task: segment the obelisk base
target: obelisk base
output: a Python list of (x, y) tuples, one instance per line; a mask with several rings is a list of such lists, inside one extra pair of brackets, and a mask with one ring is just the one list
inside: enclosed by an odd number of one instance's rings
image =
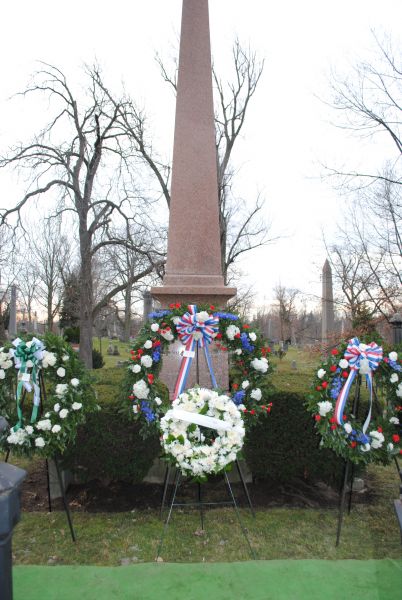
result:
[(167, 285), (162, 287), (151, 287), (151, 295), (161, 303), (162, 308), (167, 308), (169, 304), (179, 302), (185, 304), (203, 304), (207, 303), (220, 308), (225, 306), (228, 300), (236, 295), (237, 289), (221, 286), (220, 287), (197, 285), (199, 286), (171, 286)]

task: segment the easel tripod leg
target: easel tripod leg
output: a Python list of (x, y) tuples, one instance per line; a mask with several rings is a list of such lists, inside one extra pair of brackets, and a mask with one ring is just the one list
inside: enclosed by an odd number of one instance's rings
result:
[(252, 547), (245, 528), (241, 519), (236, 500), (228, 477), (226, 471), (224, 471), (224, 478), (236, 513), (237, 518), (243, 534), (247, 542), (250, 552), (252, 558), (256, 560), (257, 556)]
[(55, 456), (54, 460), (56, 468), (59, 483), (62, 496), (63, 503), (67, 518), (72, 539), (74, 543), (76, 540), (75, 532), (73, 526), (70, 512), (68, 504), (66, 497), (64, 485), (62, 479), (59, 463), (57, 458)]
[(344, 472), (344, 476), (341, 494), (339, 512), (338, 517), (338, 521), (336, 541), (336, 546), (340, 545), (339, 544), (342, 526), (343, 517), (345, 505), (346, 489), (349, 476), (350, 462), (346, 461)]
[(241, 482), (249, 507), (253, 517), (255, 518), (255, 513), (248, 490), (243, 474), (241, 470), (240, 465), (238, 460), (236, 460), (236, 465)]
[(171, 467), (167, 466), (165, 472), (163, 487), (163, 491), (161, 504), (160, 513), (160, 518), (162, 518), (163, 513), (165, 505), (166, 497), (169, 483), (170, 473), (170, 468)]
[(169, 511), (166, 519), (160, 540), (158, 547), (156, 559), (161, 556), (160, 555), (163, 544), (164, 539), (167, 529), (172, 513), (173, 508), (176, 496), (180, 481), (181, 477), (181, 473), (179, 469), (176, 469), (174, 484), (174, 490), (171, 498)]
[(48, 506), (49, 512), (52, 512), (52, 506), (51, 499), (50, 486), (49, 467), (48, 459), (46, 459), (45, 462), (46, 473), (47, 483), (47, 490), (48, 502)]

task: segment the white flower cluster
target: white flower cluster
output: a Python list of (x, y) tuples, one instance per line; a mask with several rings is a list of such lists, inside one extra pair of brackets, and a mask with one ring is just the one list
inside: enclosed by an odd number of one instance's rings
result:
[(218, 394), (217, 392), (201, 388), (193, 388), (181, 394), (172, 404), (173, 408), (189, 412), (198, 413), (224, 421), (230, 427), (226, 429), (217, 429), (212, 439), (207, 440), (199, 425), (192, 426), (187, 422), (167, 415), (161, 419), (162, 441), (165, 452), (173, 458), (178, 466), (185, 475), (200, 476), (218, 472), (235, 460), (243, 445), (245, 431), (241, 413), (231, 399), (227, 396)]
[(236, 326), (232, 324), (226, 328), (226, 335), (229, 340), (234, 340), (235, 336), (240, 334), (240, 329)]
[(5, 378), (6, 375), (5, 371), (11, 367), (12, 367), (13, 363), (12, 358), (12, 353), (9, 352), (11, 351), (4, 352), (4, 348), (0, 348), (0, 380)]
[(264, 373), (266, 373), (268, 369), (268, 360), (264, 357), (259, 358), (261, 359), (255, 358), (250, 362), (250, 363), (253, 368), (258, 371)]

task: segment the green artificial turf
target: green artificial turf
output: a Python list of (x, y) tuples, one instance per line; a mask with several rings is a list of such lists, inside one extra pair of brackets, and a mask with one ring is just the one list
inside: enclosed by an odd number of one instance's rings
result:
[(81, 566), (59, 567), (46, 567), (30, 566), (14, 568), (14, 600), (69, 600), (76, 598), (83, 600), (182, 600), (249, 600), (400, 600), (402, 587), (402, 561), (387, 560), (347, 561), (293, 560), (253, 561), (241, 563), (165, 564), (159, 563), (135, 565), (124, 567), (85, 567)]

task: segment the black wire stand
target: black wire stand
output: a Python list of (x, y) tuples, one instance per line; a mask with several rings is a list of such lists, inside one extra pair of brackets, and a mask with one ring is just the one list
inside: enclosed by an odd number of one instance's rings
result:
[[(63, 507), (66, 514), (67, 519), (71, 536), (73, 542), (76, 542), (76, 537), (68, 502), (66, 496), (66, 492), (62, 476), (62, 471), (60, 465), (60, 461), (58, 456), (54, 456), (53, 459), (55, 466), (59, 485), (62, 496)], [(49, 463), (47, 457), (45, 460), (48, 508), (49, 512), (52, 512), (52, 505), (50, 489)], [(46, 389), (42, 371), (39, 372), (39, 384), (42, 397), (46, 403)], [(21, 409), (22, 409), (26, 395), (26, 391), (24, 387), (21, 400)], [(8, 449), (5, 458), (5, 462), (8, 462), (10, 454), (10, 449)], [(41, 401), (39, 413), (42, 417), (43, 409), (43, 404)]]
[[(227, 472), (223, 470), (222, 474), (228, 493), (229, 501), (207, 502), (203, 500), (203, 490), (201, 482), (196, 482), (196, 502), (176, 502), (176, 498), (179, 487), (182, 480), (182, 474), (179, 468), (175, 467), (167, 466), (164, 478), (163, 491), (160, 512), (160, 517), (162, 518), (165, 507), (171, 473), (174, 472), (173, 487), (170, 497), (168, 510), (158, 547), (156, 558), (160, 557), (163, 544), (174, 507), (197, 507), (200, 515), (201, 531), (204, 531), (205, 518), (204, 509), (208, 507), (231, 506), (234, 508), (238, 522), (249, 549), (252, 559), (258, 559), (256, 553), (252, 547), (245, 527), (241, 518), (239, 509)], [(235, 461), (239, 476), (252, 516), (255, 518), (255, 513), (246, 482), (240, 467), (238, 460)], [(199, 385), (199, 361), (198, 344), (196, 347), (196, 381)]]

